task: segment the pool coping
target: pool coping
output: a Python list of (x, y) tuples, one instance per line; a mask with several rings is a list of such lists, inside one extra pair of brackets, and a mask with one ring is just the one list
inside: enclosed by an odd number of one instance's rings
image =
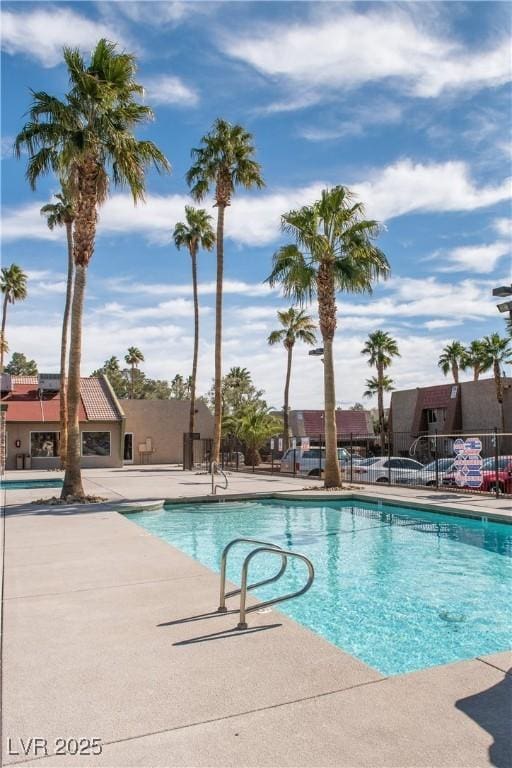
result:
[(163, 505), (198, 503), (224, 503), (232, 501), (238, 501), (258, 499), (280, 499), (296, 501), (362, 501), (385, 506), (395, 506), (414, 509), (465, 518), (485, 520), (512, 525), (512, 516), (497, 511), (466, 508), (462, 510), (435, 501), (431, 502), (392, 497), (384, 498), (376, 498), (373, 494), (348, 492), (337, 493), (317, 491), (297, 492), (283, 491), (281, 492), (260, 492), (220, 495), (216, 496), (208, 495), (167, 498), (163, 501)]

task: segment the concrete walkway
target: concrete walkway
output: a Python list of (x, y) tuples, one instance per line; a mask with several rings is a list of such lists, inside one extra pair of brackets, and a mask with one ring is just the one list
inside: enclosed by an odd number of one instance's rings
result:
[[(511, 765), (510, 719), (512, 695), (511, 654), (503, 653), (388, 679), (278, 612), (251, 615), (248, 631), (235, 632), (236, 615), (207, 615), (218, 603), (218, 575), (105, 506), (93, 508), (18, 506), (12, 497), (6, 514), (3, 663), (3, 747), (5, 764), (55, 766), (265, 766), (470, 767)], [(105, 478), (105, 470), (87, 473), (87, 487), (102, 487), (110, 498), (167, 498), (168, 477), (150, 468)], [(55, 756), (63, 739), (101, 739), (101, 755)], [(284, 480), (273, 486), (240, 474), (233, 482), (232, 489), (297, 490), (305, 481)], [(186, 484), (205, 480), (180, 472), (183, 495), (198, 495), (198, 487)], [(45, 750), (29, 738), (45, 739)], [(144, 482), (129, 479), (143, 471)]]

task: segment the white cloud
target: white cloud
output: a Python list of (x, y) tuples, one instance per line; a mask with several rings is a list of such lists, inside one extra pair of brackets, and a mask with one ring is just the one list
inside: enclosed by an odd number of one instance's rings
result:
[(491, 294), (494, 282), (488, 281), (465, 279), (455, 283), (441, 282), (434, 277), (422, 278), (395, 277), (390, 279), (384, 286), (386, 295), (363, 303), (353, 304), (342, 296), (338, 303), (341, 320), (344, 314), (358, 316), (377, 316), (386, 318), (427, 317), (434, 319), (443, 318), (465, 320), (475, 320), (496, 316), (496, 307)]
[(450, 161), (442, 163), (415, 163), (409, 159), (402, 159), (382, 169), (375, 170), (366, 181), (349, 185), (365, 204), (369, 215), (380, 220), (384, 220), (412, 212), (462, 211), (473, 210), (491, 205), (510, 198), (511, 182), (507, 179), (495, 186), (486, 186), (478, 187), (471, 178), (467, 164), (461, 161)]
[(424, 327), (428, 330), (433, 330), (440, 329), (457, 326), (463, 322), (460, 320), (455, 319), (453, 320), (448, 320), (438, 319), (436, 320), (428, 321), (424, 323)]
[[(154, 306), (146, 306), (134, 307), (123, 305), (117, 302), (110, 302), (101, 307), (96, 310), (96, 314), (100, 314), (112, 317), (122, 318), (129, 322), (137, 322), (141, 319), (157, 319), (188, 318), (193, 316), (194, 310), (193, 301), (182, 298), (177, 298), (170, 301), (161, 302)], [(200, 307), (200, 314), (208, 314), (212, 311), (210, 307)]]
[(7, 10), (1, 11), (2, 41), (2, 49), (11, 55), (21, 53), (35, 59), (45, 67), (52, 67), (62, 63), (62, 50), (64, 46), (77, 47), (89, 52), (101, 37), (118, 41), (122, 47), (125, 43), (118, 27), (95, 21), (79, 14), (70, 8), (44, 5), (46, 7), (35, 7), (29, 10), (18, 12)]
[[(454, 161), (427, 164), (415, 163), (409, 159), (404, 159), (383, 168), (374, 170), (364, 182), (347, 183), (365, 204), (368, 215), (381, 221), (412, 212), (434, 212), (467, 211), (489, 206), (506, 199), (510, 196), (510, 181), (506, 180), (495, 186), (479, 186), (471, 179), (468, 167), (464, 162)], [(262, 246), (276, 241), (280, 236), (280, 217), (283, 212), (311, 202), (318, 198), (326, 183), (318, 181), (303, 187), (277, 189), (273, 191), (236, 195), (226, 214), (225, 232), (227, 237), (242, 245)], [(148, 195), (146, 202), (134, 206), (130, 194), (114, 193), (100, 210), (98, 235), (138, 233), (159, 244), (170, 244), (174, 224), (183, 218), (184, 206), (194, 202), (186, 195)], [(3, 237), (5, 241), (25, 238), (42, 239), (58, 239), (59, 233), (49, 231), (39, 212), (42, 202), (23, 207), (5, 210), (3, 214)], [(213, 201), (205, 200), (201, 205), (210, 210)]]
[(163, 74), (155, 77), (144, 79), (144, 87), (147, 100), (150, 104), (161, 105), (172, 105), (186, 107), (196, 106), (199, 101), (198, 91), (187, 85), (178, 77)]
[[(376, 8), (363, 12), (351, 5), (328, 13), (323, 7), (305, 22), (267, 25), (245, 34), (238, 33), (224, 38), (221, 44), (227, 54), (244, 61), (263, 73), (292, 86), (329, 94), (336, 89), (361, 86), (366, 83), (392, 80), (394, 84), (421, 98), (436, 97), (445, 90), (478, 88), (499, 85), (509, 81), (511, 75), (510, 58), (510, 42), (505, 31), (486, 48), (466, 47), (456, 40), (436, 30), (431, 19), (417, 9), (411, 10), (385, 4), (384, 8)], [(294, 98), (300, 100), (295, 91)]]
[[(122, 293), (142, 295), (167, 296), (187, 296), (192, 295), (192, 286), (189, 282), (184, 284), (146, 283), (140, 283), (137, 279), (130, 277), (110, 278), (106, 283), (108, 289), (117, 293)], [(223, 294), (243, 294), (249, 296), (265, 296), (277, 292), (277, 289), (272, 289), (265, 283), (247, 283), (243, 281), (228, 279), (223, 281)], [(216, 281), (198, 282), (198, 295), (214, 295), (216, 291)]]
[(326, 141), (351, 136), (361, 136), (370, 126), (398, 124), (403, 118), (403, 106), (381, 99), (377, 99), (367, 104), (359, 105), (346, 111), (341, 119), (333, 122), (329, 120), (326, 125), (325, 116), (321, 125), (312, 125), (303, 127), (300, 132), (301, 136), (311, 141)]
[[(158, 0), (158, 2), (147, 0), (130, 0), (126, 2), (122, 1), (114, 3), (115, 12), (122, 14), (131, 21), (157, 27), (169, 25), (174, 26), (181, 22), (193, 13), (201, 12), (209, 12), (208, 4), (199, 2), (182, 2), (171, 0)], [(99, 2), (99, 8), (108, 18), (113, 16), (111, 4)]]
[(469, 271), (483, 274), (493, 272), (501, 258), (511, 253), (511, 249), (510, 242), (498, 241), (497, 242), (485, 245), (477, 245), (463, 246), (455, 248), (450, 251), (443, 257), (443, 262), (446, 258), (449, 263), (439, 268), (440, 271), (450, 272), (457, 271)]
[(499, 235), (512, 239), (512, 219), (506, 218), (499, 218), (494, 220), (493, 224), (494, 228)]

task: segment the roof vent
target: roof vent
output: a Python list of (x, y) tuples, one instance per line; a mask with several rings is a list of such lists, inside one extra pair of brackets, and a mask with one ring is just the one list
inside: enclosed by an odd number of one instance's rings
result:
[(53, 374), (38, 374), (38, 387), (40, 390), (47, 391), (56, 392), (60, 390), (60, 374), (51, 373)]

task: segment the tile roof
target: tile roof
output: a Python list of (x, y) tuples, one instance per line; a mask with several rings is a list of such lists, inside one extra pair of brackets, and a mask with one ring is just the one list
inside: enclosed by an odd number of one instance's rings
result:
[[(369, 414), (365, 411), (336, 410), (336, 421), (338, 436), (347, 436), (374, 435), (372, 420), (368, 418)], [(313, 437), (317, 435), (324, 434), (324, 412), (320, 410), (291, 411), (291, 421), (293, 432), (299, 436), (303, 435)], [(293, 429), (296, 425), (297, 430)]]
[[(8, 403), (7, 422), (58, 422), (60, 417), (60, 409), (59, 392), (44, 392), (41, 398), (38, 389), (38, 376), (13, 376), (11, 380), (12, 390), (2, 398), (2, 402)], [(102, 378), (82, 377), (81, 382), (81, 400), (79, 408), (79, 418), (80, 422), (93, 421), (118, 421), (121, 417), (107, 384)]]

